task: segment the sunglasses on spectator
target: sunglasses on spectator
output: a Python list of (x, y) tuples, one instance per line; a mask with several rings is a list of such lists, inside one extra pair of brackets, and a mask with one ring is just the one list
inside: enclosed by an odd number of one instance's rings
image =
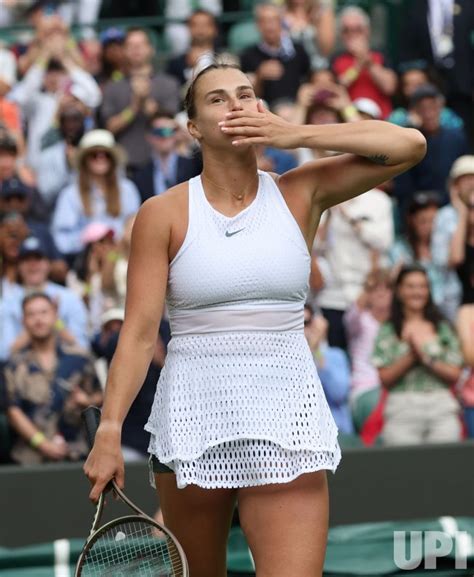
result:
[(152, 127), (150, 130), (151, 134), (156, 137), (161, 138), (168, 138), (174, 135), (177, 131), (176, 127)]
[(106, 151), (100, 150), (96, 150), (98, 151), (93, 151), (89, 153), (88, 152), (88, 157), (94, 160), (107, 158), (105, 159), (111, 160), (111, 155)]

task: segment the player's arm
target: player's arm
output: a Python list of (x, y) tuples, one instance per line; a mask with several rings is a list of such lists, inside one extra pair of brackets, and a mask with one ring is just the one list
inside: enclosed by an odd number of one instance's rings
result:
[(120, 448), (122, 424), (131, 405), (143, 383), (155, 349), (160, 320), (163, 311), (168, 275), (169, 257), (168, 253), (171, 227), (171, 210), (168, 197), (150, 198), (139, 211), (133, 229), (127, 279), (127, 292), (124, 323), (121, 329), (118, 344), (108, 373), (101, 422), (96, 435), (94, 447), (84, 467), (85, 472), (93, 485), (90, 498), (96, 501), (109, 480), (114, 476), (119, 487), (123, 487), (123, 461)]
[(381, 121), (365, 121), (343, 124), (321, 125), (293, 125), (266, 110), (259, 101), (257, 111), (241, 110), (232, 112), (227, 115), (227, 120), (221, 126), (222, 131), (231, 136), (236, 147), (260, 144), (284, 149), (307, 148), (330, 150), (343, 153), (337, 156), (307, 163), (282, 175), (279, 180), (279, 187), (305, 196), (319, 206), (320, 211), (358, 195), (405, 171), (419, 162), (424, 157), (426, 150), (426, 141), (422, 134), (414, 129), (403, 128)]

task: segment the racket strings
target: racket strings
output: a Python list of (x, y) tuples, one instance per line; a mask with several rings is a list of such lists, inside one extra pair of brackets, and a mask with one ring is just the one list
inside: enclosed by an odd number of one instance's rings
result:
[(82, 566), (81, 577), (126, 577), (182, 577), (184, 569), (181, 556), (172, 539), (164, 533), (160, 533), (157, 527), (151, 523), (134, 521), (115, 525), (106, 530), (92, 545), (85, 555)]

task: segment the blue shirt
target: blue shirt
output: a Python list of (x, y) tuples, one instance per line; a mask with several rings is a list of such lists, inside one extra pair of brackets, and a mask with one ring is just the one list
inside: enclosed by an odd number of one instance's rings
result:
[(153, 157), (153, 162), (154, 170), (153, 174), (154, 182), (154, 189), (155, 195), (161, 194), (173, 186), (177, 184), (177, 169), (178, 155), (175, 153), (171, 153), (168, 159), (166, 172), (159, 156), (155, 155)]

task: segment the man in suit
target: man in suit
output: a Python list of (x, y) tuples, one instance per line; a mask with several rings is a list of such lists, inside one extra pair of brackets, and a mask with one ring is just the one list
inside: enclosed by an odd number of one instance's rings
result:
[(474, 143), (474, 2), (470, 0), (411, 0), (407, 5), (407, 12), (401, 31), (402, 36), (400, 44), (400, 61), (404, 62), (422, 59), (437, 71), (444, 83), (443, 90), (447, 97), (447, 104), (457, 112), (463, 119), (471, 138), (471, 146)]
[(162, 111), (155, 114), (151, 120), (146, 138), (152, 149), (151, 159), (134, 177), (134, 181), (140, 193), (142, 202), (151, 197), (163, 193), (169, 188), (187, 180), (195, 176), (201, 172), (202, 166), (200, 155), (189, 157), (181, 155), (177, 152), (179, 127), (172, 114)]

